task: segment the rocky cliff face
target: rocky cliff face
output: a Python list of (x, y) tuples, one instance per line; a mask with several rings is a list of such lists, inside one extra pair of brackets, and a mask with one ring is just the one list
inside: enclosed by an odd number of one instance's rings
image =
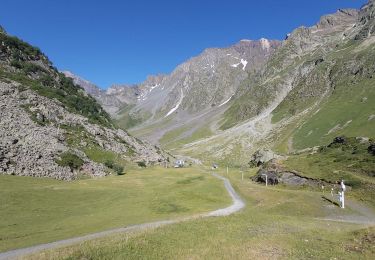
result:
[[(108, 174), (112, 171), (103, 164), (107, 159), (119, 164), (126, 165), (136, 161), (142, 161), (148, 164), (163, 163), (168, 156), (157, 147), (141, 141), (131, 136), (126, 132), (113, 126), (109, 117), (95, 100), (87, 95), (85, 91), (74, 84), (53, 68), (51, 62), (42, 54), (40, 50), (14, 37), (9, 36), (4, 31), (0, 33), (0, 161), (0, 173), (5, 174), (41, 177), (49, 177), (65, 180), (73, 180), (82, 175), (95, 176), (103, 176)], [(86, 88), (93, 93), (98, 93), (93, 86)]]

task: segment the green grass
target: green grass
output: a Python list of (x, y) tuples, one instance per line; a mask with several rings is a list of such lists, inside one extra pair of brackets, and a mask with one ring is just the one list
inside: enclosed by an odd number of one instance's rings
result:
[(209, 126), (207, 125), (206, 125), (194, 130), (191, 134), (185, 136), (184, 133), (192, 130), (193, 127), (188, 125), (183, 125), (183, 126), (175, 129), (164, 134), (160, 141), (164, 148), (169, 149), (173, 149), (178, 148), (184, 145), (212, 135), (212, 131), (211, 131)]
[(146, 111), (139, 112), (136, 114), (130, 113), (134, 105), (130, 105), (125, 107), (121, 110), (121, 111), (117, 113), (118, 115), (117, 119), (115, 121), (116, 125), (121, 128), (124, 129), (128, 129), (136, 126), (140, 124), (146, 120), (151, 117), (151, 113)]
[(166, 145), (170, 144), (172, 142), (177, 141), (180, 136), (185, 132), (192, 128), (192, 126), (184, 126), (177, 128), (170, 131), (164, 134), (162, 138), (160, 139), (160, 143), (165, 146)]
[(192, 259), (339, 259), (373, 259), (375, 252), (374, 244), (375, 238), (375, 230), (361, 225), (323, 221), (314, 218), (334, 213), (351, 214), (349, 209), (343, 211), (338, 208), (331, 208), (321, 197), (321, 193), (317, 192), (301, 190), (288, 190), (281, 187), (267, 187), (253, 183), (248, 179), (254, 172), (247, 172), (243, 181), (239, 172), (231, 169), (229, 175), (232, 183), (246, 201), (247, 207), (239, 213), (226, 217), (199, 219), (136, 233), (114, 235), (101, 239), (86, 242), (82, 244), (60, 249), (45, 252), (34, 255), (34, 259)]
[(115, 161), (122, 160), (119, 158), (119, 154), (117, 154), (113, 152), (105, 150), (99, 147), (93, 146), (93, 147), (85, 149), (84, 151), (87, 156), (87, 157), (96, 162), (100, 163), (104, 163), (107, 161)]
[(114, 176), (98, 179), (89, 179), (72, 182), (66, 182), (48, 179), (41, 179), (26, 177), (0, 175), (0, 251), (29, 246), (63, 239), (128, 225), (175, 218), (179, 216), (191, 215), (200, 212), (206, 212), (229, 204), (230, 200), (224, 190), (222, 182), (195, 168), (178, 169), (150, 168), (145, 170), (137, 169), (129, 170), (127, 174), (122, 176)]
[[(293, 148), (297, 149), (301, 149), (318, 145), (322, 145), (333, 139), (333, 137), (342, 135), (353, 136), (360, 136), (375, 137), (375, 119), (371, 119), (371, 115), (375, 115), (375, 90), (374, 86), (375, 82), (373, 75), (375, 58), (374, 53), (375, 45), (371, 45), (365, 49), (360, 49), (358, 43), (350, 43), (345, 46), (341, 46), (334, 52), (325, 57), (325, 61), (314, 68), (308, 75), (308, 80), (301, 78), (299, 84), (295, 87), (275, 110), (273, 114), (272, 122), (274, 123), (298, 113), (309, 107), (323, 95), (324, 89), (329, 87), (327, 96), (321, 102), (318, 107), (303, 117), (297, 125), (293, 124), (296, 129), (291, 133), (288, 131), (287, 135), (293, 138)], [(279, 150), (286, 151), (285, 146), (287, 141), (284, 137), (284, 143), (280, 143), (277, 147)], [(358, 67), (351, 66), (354, 62)]]
[(285, 161), (282, 163), (289, 169), (298, 171), (302, 175), (310, 178), (323, 180), (328, 182), (335, 183), (343, 178), (347, 184), (354, 189), (348, 193), (352, 196), (373, 206), (375, 206), (375, 157), (367, 152), (367, 148), (369, 144), (362, 144), (354, 138), (347, 138), (347, 144), (345, 145), (336, 144), (330, 147), (323, 147), (318, 153), (312, 154), (304, 154), (291, 156)]
[[(298, 149), (324, 144), (336, 136), (344, 135), (353, 136), (360, 136), (375, 137), (375, 120), (369, 120), (370, 115), (375, 114), (375, 109), (374, 105), (375, 99), (375, 88), (373, 88), (374, 80), (366, 80), (354, 87), (341, 86), (337, 93), (332, 95), (329, 101), (322, 105), (318, 113), (312, 116), (301, 128), (296, 131), (294, 139), (294, 146)], [(339, 125), (341, 129), (334, 131), (329, 131)], [(364, 103), (362, 100), (366, 97), (368, 99)], [(345, 123), (348, 126), (344, 127)]]

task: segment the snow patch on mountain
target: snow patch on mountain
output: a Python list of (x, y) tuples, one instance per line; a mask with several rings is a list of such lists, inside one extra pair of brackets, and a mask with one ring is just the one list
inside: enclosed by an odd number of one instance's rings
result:
[(175, 107), (174, 107), (164, 116), (167, 117), (177, 110), (181, 104), (184, 97), (183, 91), (181, 88), (181, 95), (179, 100)]
[(220, 107), (226, 104), (230, 101), (233, 96), (233, 95), (228, 98), (228, 99), (218, 106), (219, 107)]
[(155, 84), (155, 85), (150, 87), (149, 92), (150, 92), (154, 89), (160, 86), (160, 84)]
[(246, 66), (247, 66), (248, 62), (247, 60), (241, 59), (241, 62), (243, 66), (243, 70), (245, 70)]
[(247, 67), (248, 61), (247, 60), (241, 59), (241, 61), (239, 63), (233, 64), (230, 66), (236, 68), (241, 64), (243, 65), (243, 68), (242, 68), (245, 72), (246, 65)]
[(265, 39), (266, 38), (261, 38), (260, 41), (261, 45), (264, 51), (265, 50), (269, 50), (271, 46), (269, 40)]

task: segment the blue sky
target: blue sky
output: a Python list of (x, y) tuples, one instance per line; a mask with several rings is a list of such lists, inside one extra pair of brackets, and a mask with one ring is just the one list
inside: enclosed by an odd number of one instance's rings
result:
[(233, 0), (229, 1), (213, 0), (166, 1), (162, 0), (147, 1), (143, 0), (132, 1), (108, 0), (1, 0), (1, 10), (0, 23), (10, 34), (18, 36), (28, 42), (41, 48), (59, 69), (71, 71), (105, 88), (114, 83), (135, 83), (143, 81), (149, 74), (169, 73), (179, 64), (209, 47), (223, 47), (228, 46), (242, 39), (258, 39), (262, 37), (273, 39), (283, 39), (286, 34), (301, 25), (309, 26), (315, 24), (322, 15), (335, 12), (338, 8), (358, 8), (368, 1), (362, 0), (315, 0), (311, 1), (295, 0)]

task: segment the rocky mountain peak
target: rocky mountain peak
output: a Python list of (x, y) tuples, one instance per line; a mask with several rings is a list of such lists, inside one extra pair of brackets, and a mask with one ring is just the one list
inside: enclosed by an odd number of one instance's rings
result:
[(371, 36), (375, 35), (375, 1), (370, 0), (367, 4), (362, 7), (359, 14), (359, 24), (361, 28), (357, 35), (356, 34), (355, 40), (360, 40), (371, 37)]
[(344, 25), (344, 26), (349, 22), (355, 23), (359, 13), (359, 11), (355, 9), (341, 9), (336, 12), (336, 13), (323, 16), (322, 16), (320, 20), (316, 26), (316, 28), (322, 30)]
[(63, 74), (67, 77), (73, 79), (73, 82), (84, 89), (87, 93), (93, 96), (99, 95), (101, 93), (101, 89), (97, 86), (89, 81), (80, 77), (69, 71), (62, 71)]

